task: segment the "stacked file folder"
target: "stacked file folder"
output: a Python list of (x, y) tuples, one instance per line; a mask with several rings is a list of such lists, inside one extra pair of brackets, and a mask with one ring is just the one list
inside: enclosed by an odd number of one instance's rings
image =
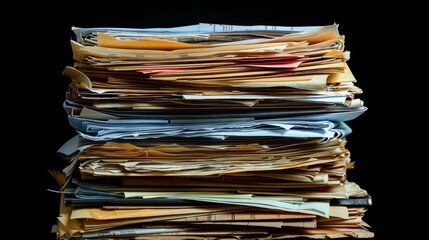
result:
[(69, 123), (79, 134), (66, 143), (58, 152), (69, 164), (63, 171), (67, 179), (62, 196), (57, 235), (61, 239), (117, 238), (122, 239), (280, 239), (296, 237), (323, 238), (353, 237), (364, 238), (373, 237), (362, 217), (371, 203), (371, 197), (355, 183), (346, 180), (346, 171), (354, 166), (346, 146), (346, 136), (352, 132), (345, 122), (352, 120), (367, 110), (356, 96), (362, 92), (355, 84), (356, 80), (346, 62), (351, 55), (344, 48), (344, 36), (339, 34), (337, 25), (317, 27), (242, 26), (208, 24), (172, 28), (134, 29), (118, 28), (73, 28), (77, 41), (71, 41), (75, 63), (73, 67), (66, 67), (63, 74), (71, 79), (64, 108), (68, 114)]

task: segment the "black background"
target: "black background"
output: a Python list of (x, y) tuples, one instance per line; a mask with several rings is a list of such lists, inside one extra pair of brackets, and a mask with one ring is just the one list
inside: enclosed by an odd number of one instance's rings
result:
[[(400, 233), (391, 228), (397, 226), (396, 220), (397, 211), (391, 211), (388, 202), (393, 201), (389, 194), (393, 187), (385, 180), (393, 171), (388, 163), (392, 157), (380, 144), (381, 141), (389, 141), (392, 134), (383, 124), (389, 109), (386, 96), (387, 90), (386, 82), (392, 80), (392, 76), (387, 74), (396, 65), (380, 66), (380, 58), (390, 58), (385, 54), (387, 45), (381, 44), (391, 37), (391, 19), (378, 14), (387, 10), (370, 7), (361, 8), (358, 4), (334, 7), (340, 3), (331, 2), (329, 9), (309, 11), (306, 6), (292, 7), (285, 3), (269, 3), (263, 0), (258, 4), (209, 3), (201, 2), (190, 3), (181, 1), (173, 4), (159, 2), (148, 8), (131, 4), (128, 8), (113, 6), (108, 10), (101, 10), (96, 7), (88, 8), (80, 3), (78, 8), (71, 6), (67, 9), (62, 7), (54, 11), (46, 10), (33, 17), (34, 23), (28, 22), (32, 26), (34, 41), (30, 48), (36, 52), (30, 60), (36, 68), (32, 70), (26, 100), (35, 104), (31, 114), (32, 124), (24, 128), (25, 132), (32, 131), (30, 141), (35, 150), (20, 150), (29, 163), (25, 168), (37, 176), (34, 181), (29, 180), (24, 189), (35, 190), (35, 197), (27, 197), (29, 202), (38, 206), (32, 210), (37, 219), (28, 218), (28, 221), (39, 224), (33, 233), (46, 239), (54, 239), (54, 235), (49, 233), (58, 213), (59, 196), (46, 190), (59, 188), (49, 175), (47, 169), (61, 169), (64, 165), (54, 152), (75, 133), (68, 124), (62, 106), (68, 81), (60, 75), (65, 66), (73, 64), (69, 40), (72, 35), (71, 26), (86, 27), (171, 27), (201, 23), (212, 23), (244, 25), (279, 25), (288, 26), (323, 25), (338, 23), (340, 32), (346, 36), (346, 50), (351, 51), (350, 67), (358, 81), (357, 85), (364, 90), (364, 94), (360, 95), (369, 109), (364, 115), (350, 123), (353, 132), (348, 138), (348, 147), (352, 154), (352, 160), (356, 162), (355, 169), (348, 172), (348, 179), (355, 182), (368, 191), (373, 198), (374, 206), (370, 208), (364, 219), (372, 226), (378, 240)], [(391, 148), (396, 148), (392, 143)], [(43, 218), (43, 224), (39, 222)]]

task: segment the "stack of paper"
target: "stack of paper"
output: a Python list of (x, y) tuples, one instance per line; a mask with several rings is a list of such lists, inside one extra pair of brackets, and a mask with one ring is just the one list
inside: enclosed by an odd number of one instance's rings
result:
[(354, 237), (365, 238), (374, 236), (362, 218), (371, 201), (370, 195), (356, 184), (346, 180), (346, 170), (354, 167), (344, 138), (352, 132), (345, 122), (356, 118), (366, 110), (362, 101), (354, 96), (362, 91), (353, 84), (357, 82), (346, 63), (350, 54), (344, 50), (344, 37), (339, 34), (336, 25), (316, 27), (242, 26), (208, 24), (183, 27), (154, 29), (94, 28), (73, 28), (77, 41), (71, 41), (75, 63), (73, 67), (66, 67), (63, 74), (71, 79), (64, 107), (69, 116), (69, 123), (79, 134), (64, 145), (58, 152), (70, 163), (63, 171), (68, 180), (64, 189), (58, 225), (58, 237), (70, 239), (112, 238), (131, 239), (277, 239), (296, 237), (323, 238)]

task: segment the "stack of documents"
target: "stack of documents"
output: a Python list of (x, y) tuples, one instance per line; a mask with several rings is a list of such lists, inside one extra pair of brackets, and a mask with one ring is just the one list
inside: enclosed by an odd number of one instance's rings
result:
[(79, 134), (61, 147), (58, 152), (69, 164), (63, 171), (67, 180), (64, 186), (57, 233), (61, 239), (278, 239), (298, 237), (319, 238), (357, 237), (362, 238), (374, 237), (362, 218), (372, 198), (355, 183), (346, 180), (346, 171), (354, 166), (346, 146), (346, 136), (352, 132), (345, 122), (354, 119), (367, 110), (362, 101), (355, 96), (363, 91), (354, 85), (356, 81), (346, 62), (351, 55), (344, 48), (344, 36), (339, 34), (337, 25), (315, 27), (244, 26), (208, 24), (171, 28), (136, 29), (116, 28), (73, 28), (77, 40), (71, 42), (75, 64), (62, 72), (71, 80), (64, 105), (70, 124)]

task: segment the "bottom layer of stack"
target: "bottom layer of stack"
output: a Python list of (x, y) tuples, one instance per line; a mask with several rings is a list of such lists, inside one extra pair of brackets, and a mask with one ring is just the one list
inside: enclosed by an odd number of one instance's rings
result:
[(321, 238), (333, 238), (346, 237), (369, 238), (374, 234), (367, 230), (368, 226), (362, 219), (367, 207), (371, 205), (371, 197), (357, 185), (345, 179), (346, 168), (354, 168), (343, 140), (337, 139), (322, 143), (315, 140), (297, 140), (269, 138), (259, 138), (259, 142), (248, 142), (248, 138), (240, 138), (218, 141), (214, 140), (206, 141), (195, 139), (184, 140), (171, 144), (145, 140), (101, 143), (75, 138), (80, 150), (71, 157), (67, 174), (71, 176), (63, 195), (58, 227), (58, 239), (185, 239), (278, 239), (298, 237)]

